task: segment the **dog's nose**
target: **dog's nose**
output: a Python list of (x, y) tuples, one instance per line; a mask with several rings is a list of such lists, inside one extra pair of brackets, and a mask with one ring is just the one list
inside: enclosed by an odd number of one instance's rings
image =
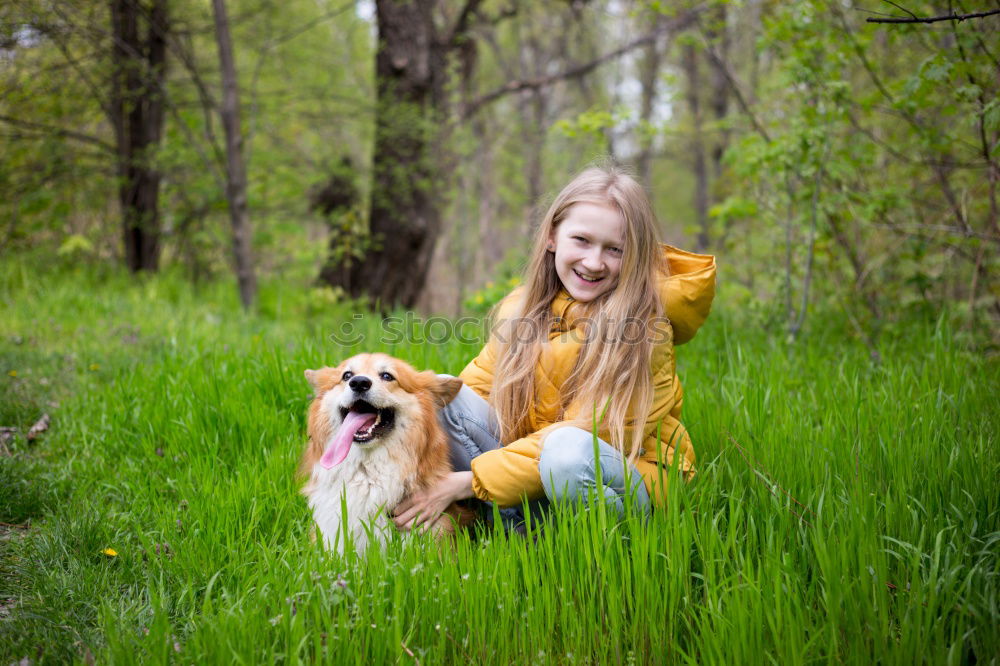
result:
[(371, 388), (372, 382), (367, 376), (355, 375), (349, 381), (349, 387), (354, 391), (360, 393), (364, 392)]

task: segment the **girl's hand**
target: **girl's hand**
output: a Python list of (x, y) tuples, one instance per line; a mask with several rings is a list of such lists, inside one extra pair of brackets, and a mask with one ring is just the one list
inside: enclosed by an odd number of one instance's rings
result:
[(393, 519), (395, 524), (400, 531), (409, 531), (419, 526), (422, 533), (427, 531), (453, 501), (473, 497), (472, 486), (472, 471), (450, 473), (439, 482), (426, 490), (418, 491), (405, 499), (396, 508)]

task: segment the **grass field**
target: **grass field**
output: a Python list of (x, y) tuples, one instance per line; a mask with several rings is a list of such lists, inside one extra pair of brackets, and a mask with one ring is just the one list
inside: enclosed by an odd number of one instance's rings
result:
[(301, 371), (337, 361), (359, 349), (389, 351), (421, 367), (457, 373), (477, 350), (473, 344), (379, 344), (373, 318), (364, 321), (369, 340), (349, 350), (335, 346), (328, 335), (352, 314), (344, 308), (311, 306), (295, 287), (264, 285), (260, 315), (241, 315), (229, 284), (195, 289), (169, 276), (145, 280), (58, 268), (43, 276), (14, 260), (0, 267), (0, 423), (26, 431), (44, 411), (52, 415), (51, 429), (32, 443), (16, 437), (0, 466), (0, 662), (185, 663), (487, 663), (491, 664), (800, 663), (997, 664), (1000, 652), (1000, 363), (965, 348), (947, 326), (916, 322), (879, 342), (880, 363), (835, 320), (813, 315), (807, 336), (794, 345), (745, 322), (721, 302), (698, 339), (678, 351), (686, 394), (684, 416), (699, 455), (699, 473), (691, 484), (672, 483), (669, 506), (648, 520), (612, 521), (599, 510), (559, 516), (532, 538), (486, 531), (451, 548), (400, 539), (363, 561), (337, 559), (309, 542), (310, 517), (293, 475), (302, 446), (309, 390)]

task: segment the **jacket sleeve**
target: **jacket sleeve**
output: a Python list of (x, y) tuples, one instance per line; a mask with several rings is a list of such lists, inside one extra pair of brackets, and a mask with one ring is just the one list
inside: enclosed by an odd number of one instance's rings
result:
[(646, 441), (656, 438), (658, 430), (662, 442), (667, 443), (672, 441), (673, 435), (668, 428), (680, 415), (680, 385), (676, 378), (674, 353), (672, 344), (667, 343), (653, 349), (652, 379), (653, 396), (649, 412), (643, 425), (643, 434)]
[(493, 502), (500, 506), (512, 506), (519, 505), (524, 497), (530, 500), (543, 497), (544, 493), (538, 468), (538, 458), (541, 450), (542, 432), (535, 432), (498, 449), (484, 453), (472, 460), (473, 492), (480, 499)]
[(492, 336), (480, 352), (478, 356), (472, 359), (459, 375), (463, 383), (473, 389), (483, 399), (488, 400), (491, 392), (493, 381), (496, 358), (496, 344)]

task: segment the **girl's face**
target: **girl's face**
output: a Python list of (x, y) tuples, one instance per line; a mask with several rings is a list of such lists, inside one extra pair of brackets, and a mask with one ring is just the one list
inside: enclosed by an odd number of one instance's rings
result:
[(625, 229), (624, 221), (618, 210), (610, 205), (585, 202), (579, 202), (570, 207), (566, 216), (550, 236), (547, 250), (555, 254), (555, 268), (562, 285), (575, 300), (586, 303), (591, 301), (614, 288), (619, 277), (624, 247)]

